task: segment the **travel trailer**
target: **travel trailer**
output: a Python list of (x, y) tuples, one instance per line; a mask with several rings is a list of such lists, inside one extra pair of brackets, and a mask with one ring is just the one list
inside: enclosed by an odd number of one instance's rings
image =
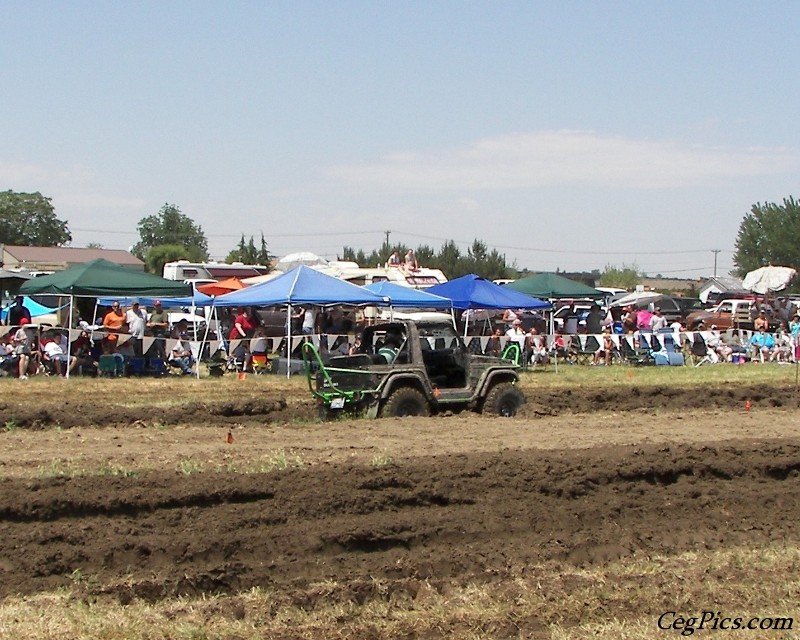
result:
[(332, 261), (324, 265), (313, 267), (323, 272), (360, 286), (386, 281), (399, 285), (420, 289), (424, 289), (439, 284), (447, 282), (447, 278), (441, 270), (421, 267), (413, 270), (409, 270), (402, 267), (389, 266), (372, 268), (360, 267), (356, 262), (342, 261)]
[(241, 279), (263, 275), (269, 271), (269, 267), (262, 265), (248, 265), (240, 262), (228, 263), (209, 262), (195, 263), (184, 260), (165, 263), (163, 270), (163, 277), (171, 280), (196, 282), (201, 281), (216, 281), (234, 277)]

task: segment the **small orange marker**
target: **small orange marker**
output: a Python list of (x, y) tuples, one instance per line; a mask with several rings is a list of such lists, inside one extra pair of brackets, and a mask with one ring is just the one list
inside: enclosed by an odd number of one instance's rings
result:
[(752, 404), (750, 400), (749, 399), (745, 401), (744, 406), (745, 411), (750, 411), (752, 407)]
[(234, 442), (234, 438), (232, 432), (229, 430), (226, 437), (226, 441), (228, 444), (232, 444)]
[(631, 370), (628, 370), (626, 374), (626, 375), (628, 379), (632, 379), (633, 378), (633, 374)]

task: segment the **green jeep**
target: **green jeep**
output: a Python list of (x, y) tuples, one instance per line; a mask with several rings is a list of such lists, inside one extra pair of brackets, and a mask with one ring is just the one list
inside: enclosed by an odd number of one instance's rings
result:
[(303, 344), (303, 356), (310, 390), (317, 400), (322, 419), (332, 419), (342, 413), (363, 414), (369, 417), (394, 416), (425, 416), (442, 411), (468, 409), (500, 416), (514, 416), (525, 399), (517, 385), (518, 379), (517, 366), (508, 360), (470, 353), (451, 324), (417, 322), (402, 319), (366, 327), (352, 355), (329, 356), (317, 350), (311, 342)]

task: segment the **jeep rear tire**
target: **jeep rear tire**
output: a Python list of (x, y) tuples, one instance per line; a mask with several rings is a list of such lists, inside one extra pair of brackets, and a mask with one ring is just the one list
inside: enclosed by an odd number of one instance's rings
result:
[(505, 417), (512, 417), (516, 415), (520, 406), (525, 402), (524, 397), (514, 384), (506, 382), (501, 382), (491, 388), (486, 397), (483, 407), (483, 412), (491, 415), (495, 415)]
[(426, 399), (422, 393), (414, 388), (406, 387), (402, 387), (392, 392), (384, 404), (381, 413), (381, 417), (430, 416), (430, 408)]

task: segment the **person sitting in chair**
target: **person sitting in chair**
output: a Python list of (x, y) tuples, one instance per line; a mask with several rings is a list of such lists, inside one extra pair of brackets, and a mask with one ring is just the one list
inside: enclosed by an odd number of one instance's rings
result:
[(175, 327), (171, 337), (177, 340), (171, 351), (169, 359), (170, 365), (179, 367), (184, 375), (193, 375), (192, 366), (193, 361), (191, 352), (189, 348), (188, 323), (186, 320), (180, 320)]
[(67, 347), (66, 340), (66, 336), (55, 330), (48, 333), (43, 343), (43, 351), (47, 360), (52, 363), (55, 373), (60, 376), (65, 375), (67, 370), (71, 373), (78, 364), (78, 360), (76, 356), (71, 354), (68, 359), (65, 347)]

